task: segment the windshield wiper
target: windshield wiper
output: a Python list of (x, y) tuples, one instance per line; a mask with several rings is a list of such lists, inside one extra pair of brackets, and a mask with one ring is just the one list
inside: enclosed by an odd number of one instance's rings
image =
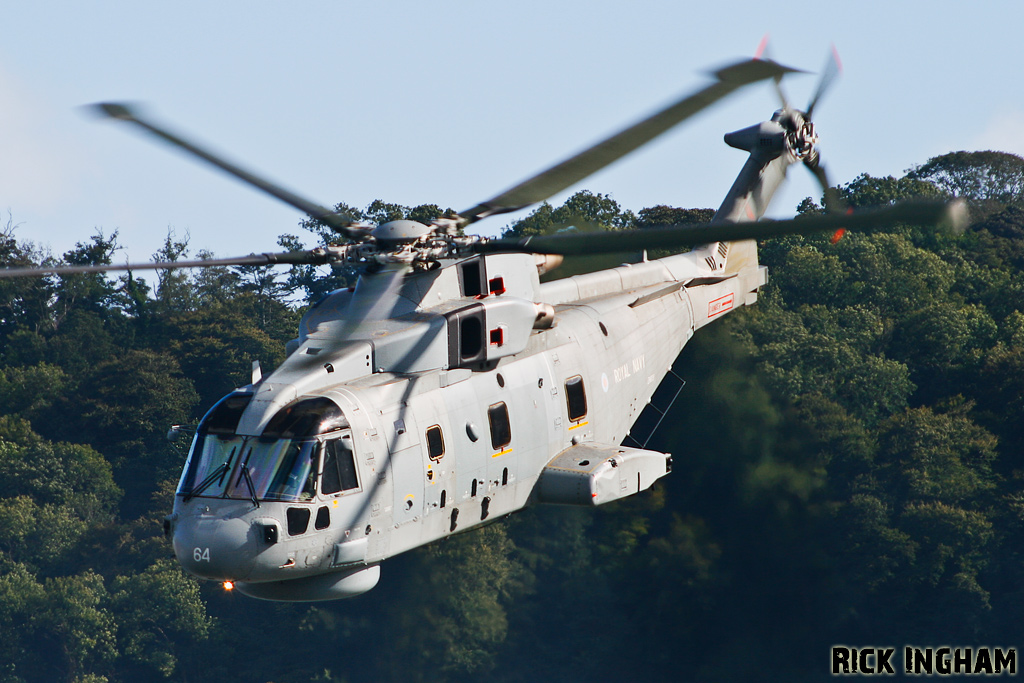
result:
[(184, 495), (183, 502), (187, 502), (192, 498), (199, 495), (219, 478), (225, 474), (229, 466), (228, 462), (223, 463), (209, 475), (196, 487)]
[(247, 464), (243, 464), (241, 475), (245, 481), (250, 493), (252, 503), (258, 508), (261, 507), (257, 497), (254, 484), (249, 471)]

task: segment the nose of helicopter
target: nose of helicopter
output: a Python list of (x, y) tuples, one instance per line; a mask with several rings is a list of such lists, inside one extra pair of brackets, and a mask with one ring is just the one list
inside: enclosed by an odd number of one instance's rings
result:
[(251, 572), (257, 551), (257, 539), (249, 521), (239, 518), (206, 517), (201, 515), (180, 521), (174, 530), (173, 543), (174, 551), (178, 561), (189, 573), (201, 578), (221, 580), (244, 580)]

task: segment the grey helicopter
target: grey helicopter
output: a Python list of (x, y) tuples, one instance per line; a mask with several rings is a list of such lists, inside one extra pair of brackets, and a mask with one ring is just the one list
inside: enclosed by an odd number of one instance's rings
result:
[[(307, 311), (281, 365), (265, 376), (255, 362), (250, 382), (219, 400), (198, 423), (164, 529), (183, 568), (196, 577), (218, 581), (251, 597), (277, 601), (316, 601), (358, 596), (377, 585), (384, 559), (488, 523), (534, 504), (597, 506), (645, 491), (672, 469), (672, 455), (648, 449), (637, 439), (622, 445), (685, 345), (698, 329), (756, 301), (768, 270), (758, 262), (756, 240), (775, 235), (914, 224), (936, 225), (961, 209), (941, 202), (898, 205), (854, 213), (841, 211), (818, 154), (813, 110), (837, 72), (827, 68), (806, 110), (783, 104), (770, 120), (726, 135), (725, 142), (749, 156), (711, 223), (628, 231), (572, 232), (524, 238), (487, 238), (463, 234), (465, 228), (482, 219), (526, 208), (559, 193), (739, 89), (796, 71), (768, 59), (742, 60), (713, 72), (710, 85), (485, 202), (428, 224), (403, 219), (368, 227), (216, 156), (124, 104), (95, 104), (98, 114), (133, 125), (263, 191), (331, 227), (345, 243), (308, 250), (169, 263), (6, 270), (0, 277), (132, 269), (277, 264), (355, 265), (362, 270), (354, 287), (334, 290)], [(791, 165), (804, 164), (819, 180), (831, 213), (791, 220), (760, 221)], [(685, 253), (541, 283), (540, 275), (557, 266), (563, 256), (691, 246)]]

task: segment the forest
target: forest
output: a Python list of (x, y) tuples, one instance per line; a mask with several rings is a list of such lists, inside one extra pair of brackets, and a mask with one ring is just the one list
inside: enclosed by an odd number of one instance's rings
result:
[[(220, 396), (248, 381), (252, 359), (269, 371), (280, 362), (304, 309), (352, 273), (246, 267), (159, 271), (154, 286), (130, 273), (0, 280), (0, 682), (250, 681), (254, 683), (401, 681), (821, 681), (828, 675), (830, 646), (1024, 646), (1024, 195), (1024, 159), (1002, 152), (955, 152), (931, 159), (898, 178), (862, 175), (837, 190), (850, 207), (874, 206), (918, 198), (964, 197), (973, 220), (961, 236), (920, 228), (765, 240), (759, 250), (770, 276), (757, 304), (699, 332), (674, 365), (686, 387), (647, 447), (673, 453), (675, 469), (649, 492), (598, 508), (534, 507), (485, 527), (388, 560), (377, 588), (352, 600), (309, 604), (262, 603), (183, 574), (161, 529), (189, 443), (165, 438), (170, 425), (195, 423)], [(610, 230), (710, 219), (711, 210), (662, 206), (626, 211), (608, 196), (582, 191), (557, 208), (546, 204), (507, 229), (512, 235), (542, 232), (569, 216), (582, 216)], [(0, 236), (0, 266), (110, 263), (118, 251), (117, 234), (95, 233), (58, 258), (17, 230), (15, 208)], [(440, 215), (438, 206), (409, 207), (377, 201), (358, 213), (371, 221)], [(287, 250), (332, 238), (321, 226), (307, 221), (279, 239)], [(170, 262), (190, 255), (188, 238), (171, 232), (155, 258)], [(824, 210), (809, 197), (797, 209), (803, 215)]]

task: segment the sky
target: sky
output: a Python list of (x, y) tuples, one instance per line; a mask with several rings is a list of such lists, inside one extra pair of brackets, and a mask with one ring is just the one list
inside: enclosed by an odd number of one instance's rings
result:
[[(488, 198), (707, 83), (708, 70), (752, 55), (766, 34), (772, 57), (786, 66), (820, 72), (834, 43), (844, 66), (843, 76), (815, 112), (823, 159), (836, 185), (862, 174), (897, 176), (947, 151), (993, 149), (1024, 155), (1024, 92), (1019, 79), (1024, 2), (884, 2), (785, 4), (731, 0), (708, 3), (638, 0), (625, 3), (602, 0), (384, 2), (231, 0), (170, 2), (5, 2), (0, 10), (0, 228), (10, 219), (18, 236), (61, 254), (99, 230), (120, 235), (118, 261), (148, 261), (170, 232), (190, 240), (191, 254), (206, 248), (223, 257), (278, 250), (277, 236), (291, 232), (312, 246), (315, 238), (298, 226), (301, 214), (124, 126), (90, 117), (81, 105), (108, 100), (144, 103), (152, 116), (316, 202), (364, 207), (375, 198), (411, 206), (431, 202), (460, 211)], [(717, 208), (744, 161), (744, 154), (723, 144), (723, 134), (768, 119), (779, 104), (770, 84), (751, 86), (550, 201), (557, 205), (579, 188), (604, 193), (632, 211), (659, 204)], [(801, 198), (820, 195), (810, 175), (795, 167), (769, 215), (791, 216)], [(794, 105), (805, 105), (816, 85), (815, 74), (789, 77), (783, 86)], [(492, 218), (477, 225), (481, 234), (497, 234), (516, 216)]]

